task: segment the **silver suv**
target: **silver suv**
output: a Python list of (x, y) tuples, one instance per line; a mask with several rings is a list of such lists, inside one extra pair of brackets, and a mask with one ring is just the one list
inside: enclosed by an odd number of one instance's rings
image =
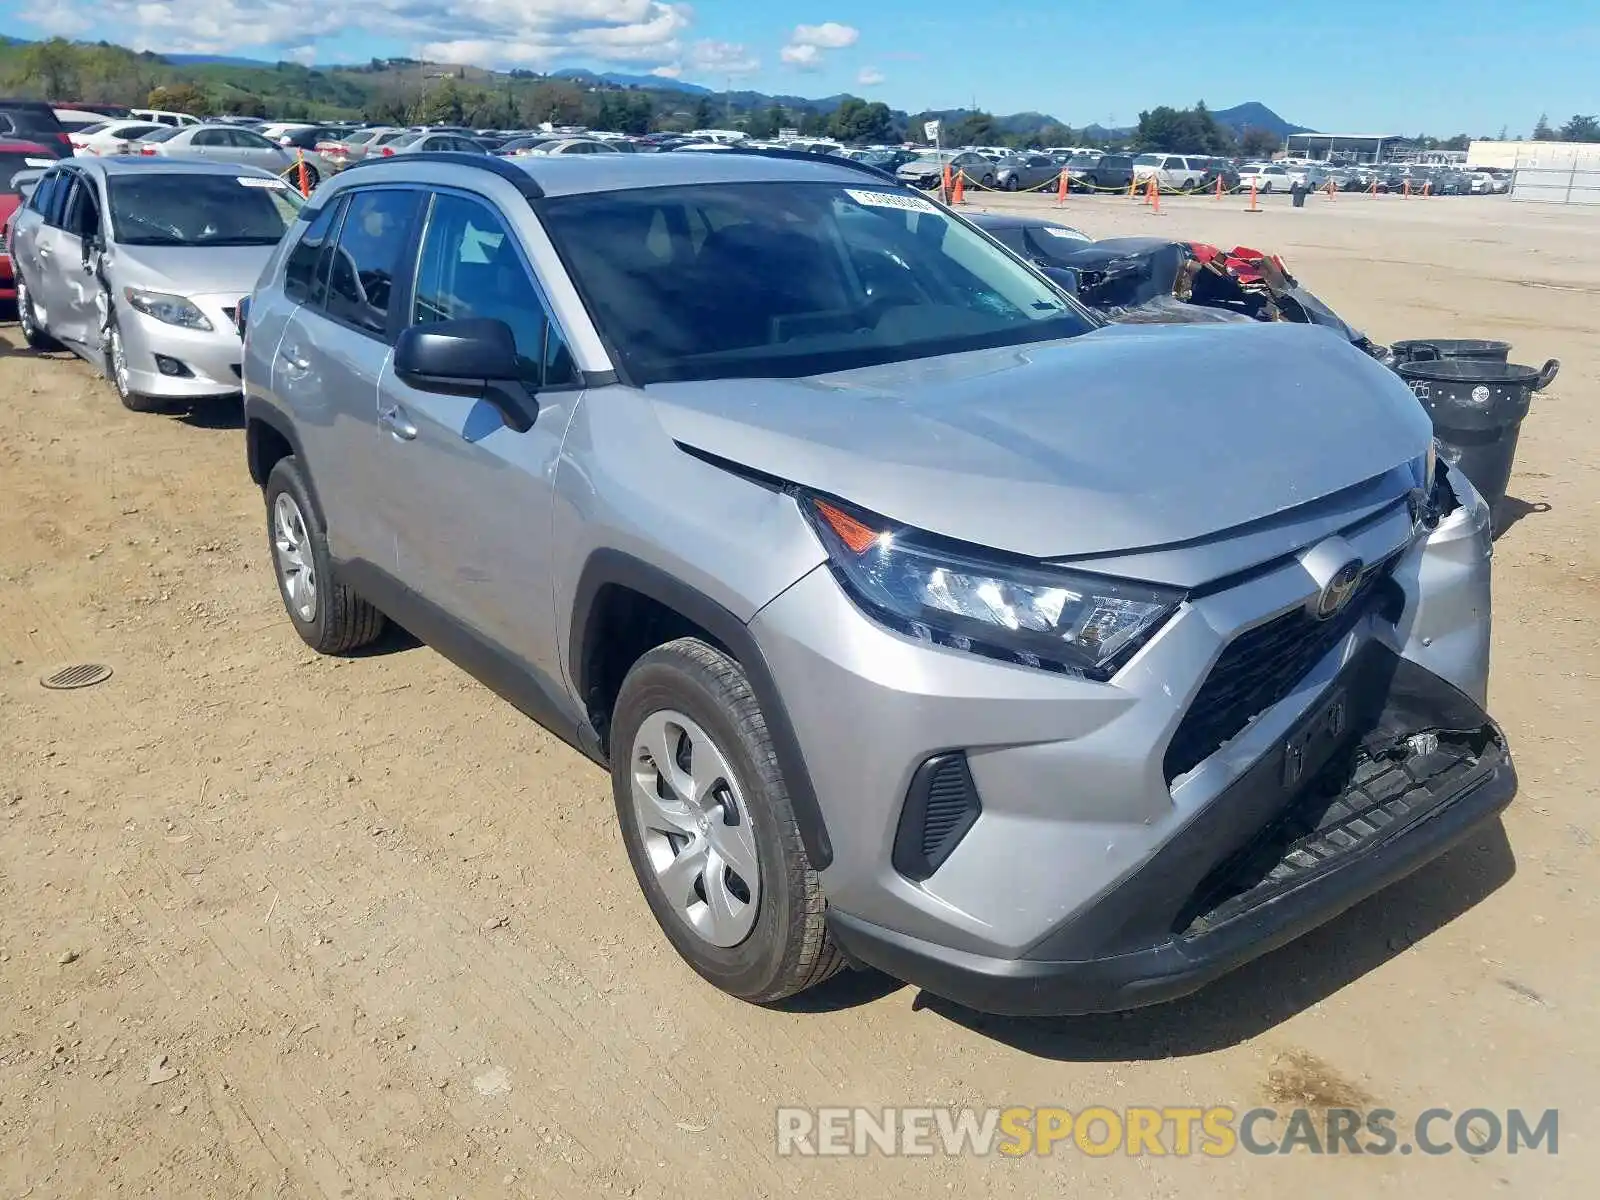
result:
[(610, 771), (621, 834), (648, 905), (683, 958), (716, 986), (750, 1001), (776, 1001), (825, 979), (845, 962), (876, 967), (979, 1010), (1066, 1013), (1135, 1006), (1184, 993), (1314, 926), (1428, 860), (1510, 801), (1515, 775), (1500, 731), (1484, 712), (1489, 640), (1489, 522), (1481, 498), (1434, 457), (1428, 418), (1395, 376), (1323, 329), (1290, 325), (1104, 326), (1029, 265), (945, 208), (869, 169), (811, 155), (730, 154), (371, 158), (320, 187), (263, 276), (248, 312), (244, 361), (249, 470), (264, 490), (272, 556), (289, 617), (309, 646), (339, 654), (373, 640), (393, 618)]

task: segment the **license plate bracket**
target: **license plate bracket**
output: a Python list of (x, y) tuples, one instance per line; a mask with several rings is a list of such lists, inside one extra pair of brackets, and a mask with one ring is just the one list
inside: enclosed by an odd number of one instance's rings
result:
[(1310, 719), (1301, 724), (1284, 745), (1281, 778), (1284, 788), (1297, 789), (1315, 775), (1327, 761), (1343, 739), (1350, 726), (1350, 710), (1348, 694), (1342, 689), (1337, 689), (1322, 700)]

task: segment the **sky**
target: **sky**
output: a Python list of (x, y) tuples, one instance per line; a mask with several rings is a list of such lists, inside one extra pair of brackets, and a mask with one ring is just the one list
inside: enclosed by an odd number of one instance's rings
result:
[(1202, 98), (1215, 110), (1258, 99), (1290, 121), (1328, 132), (1526, 135), (1543, 112), (1557, 125), (1575, 113), (1600, 113), (1600, 6), (1593, 0), (1343, 0), (1338, 4), (1212, 5), (1186, 0), (1137, 0), (1111, 5), (1072, 0), (764, 0), (358, 0), (74, 0), (69, 4), (0, 0), (0, 28), (17, 36), (106, 40), (159, 53), (211, 53), (328, 65), (393, 55), (500, 68), (584, 67), (681, 78), (719, 90), (734, 88), (813, 97), (852, 92), (909, 111), (976, 106), (997, 113), (1043, 111), (1072, 124), (1132, 125), (1140, 110), (1164, 103), (1183, 108)]

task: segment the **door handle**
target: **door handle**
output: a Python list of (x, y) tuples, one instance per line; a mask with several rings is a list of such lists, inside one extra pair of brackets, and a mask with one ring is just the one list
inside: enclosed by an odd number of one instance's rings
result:
[(46, 243), (41, 242), (36, 245), (36, 251), (40, 258), (47, 259), (53, 256), (53, 249)]
[(285, 351), (280, 349), (277, 357), (287, 370), (286, 373), (297, 374), (303, 374), (309, 371), (311, 366), (310, 361), (298, 356), (298, 352), (292, 351)]
[(396, 438), (407, 441), (415, 439), (418, 434), (418, 429), (397, 403), (389, 408), (380, 409), (379, 416), (380, 424), (389, 429)]

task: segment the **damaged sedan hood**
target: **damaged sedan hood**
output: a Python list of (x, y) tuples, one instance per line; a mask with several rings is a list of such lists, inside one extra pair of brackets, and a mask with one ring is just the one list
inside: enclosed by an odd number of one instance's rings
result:
[(647, 390), (669, 435), (681, 445), (774, 477), (832, 494), (902, 523), (962, 541), (1035, 558), (1077, 557), (1192, 541), (1283, 512), (1367, 480), (1424, 455), (1432, 433), (1429, 420), (1406, 386), (1389, 371), (1325, 330), (1282, 323), (1183, 327), (1111, 327), (1066, 341), (970, 352), (797, 379), (737, 379), (652, 385)]

